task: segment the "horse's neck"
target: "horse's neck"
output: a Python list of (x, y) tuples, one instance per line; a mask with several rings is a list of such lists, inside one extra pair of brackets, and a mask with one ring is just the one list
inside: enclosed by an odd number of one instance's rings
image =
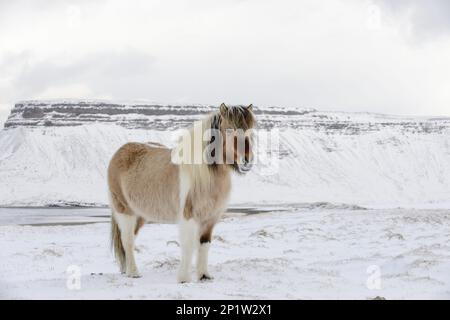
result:
[(223, 165), (218, 165), (211, 173), (211, 189), (214, 190), (220, 189), (224, 191), (229, 189), (230, 188), (231, 180), (231, 174), (230, 170), (227, 166)]
[[(205, 171), (203, 171), (202, 176), (193, 177), (194, 181), (194, 187), (198, 192), (205, 193), (215, 193), (219, 190), (225, 190), (229, 189), (231, 178), (231, 174), (230, 169), (225, 165), (221, 164), (212, 169), (210, 168), (205, 168), (207, 173), (205, 176)], [(195, 173), (199, 174), (201, 171), (197, 170)]]

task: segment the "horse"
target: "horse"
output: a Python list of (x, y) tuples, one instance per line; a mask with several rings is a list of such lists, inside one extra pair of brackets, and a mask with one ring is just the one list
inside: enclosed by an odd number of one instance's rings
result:
[(142, 143), (130, 142), (119, 148), (113, 156), (108, 167), (108, 184), (111, 212), (111, 246), (120, 269), (121, 273), (129, 277), (140, 277), (134, 255), (134, 243), (139, 231), (146, 222), (163, 223), (178, 223), (181, 257), (177, 278), (178, 283), (191, 282), (191, 271), (192, 257), (195, 250), (197, 255), (196, 268), (198, 281), (211, 280), (212, 277), (208, 270), (208, 255), (214, 227), (225, 211), (231, 189), (231, 172), (246, 174), (251, 168), (255, 159), (252, 151), (253, 139), (252, 131), (256, 122), (252, 106), (226, 106), (223, 102), (217, 111), (210, 114), (187, 130), (178, 142), (177, 146), (172, 149), (158, 143)]

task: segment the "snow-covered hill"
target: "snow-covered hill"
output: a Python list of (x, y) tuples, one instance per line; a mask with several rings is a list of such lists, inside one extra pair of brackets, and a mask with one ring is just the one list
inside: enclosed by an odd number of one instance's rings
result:
[[(341, 203), (380, 207), (408, 206), (412, 207), (435, 206), (450, 207), (450, 118), (411, 118), (371, 114), (358, 114), (334, 112), (321, 112), (311, 109), (272, 107), (254, 107), (258, 121), (259, 159), (254, 171), (243, 177), (235, 177), (231, 203), (236, 204), (293, 203), (318, 202)], [(0, 135), (0, 205), (106, 204), (106, 166), (114, 151), (126, 141), (159, 141), (173, 146), (178, 129), (186, 127), (215, 108), (206, 105), (178, 106), (174, 105), (115, 103), (100, 101), (28, 101), (16, 103)], [(264, 144), (269, 133), (279, 135), (279, 151), (275, 161), (263, 161), (268, 152)]]

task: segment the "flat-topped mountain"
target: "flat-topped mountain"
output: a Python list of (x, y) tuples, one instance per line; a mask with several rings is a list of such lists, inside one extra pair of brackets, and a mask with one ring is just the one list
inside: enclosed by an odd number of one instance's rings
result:
[[(252, 171), (244, 177), (235, 177), (231, 203), (236, 204), (336, 202), (364, 206), (432, 206), (450, 206), (450, 117), (406, 117), (364, 113), (324, 112), (309, 108), (293, 108), (254, 106), (258, 123), (256, 145), (257, 161)], [(186, 127), (218, 107), (207, 105), (174, 105), (150, 103), (118, 103), (105, 101), (73, 100), (53, 101), (23, 101), (15, 105), (0, 135), (0, 206), (45, 205), (107, 205), (106, 169), (112, 154), (123, 144), (130, 141), (146, 142), (154, 141), (173, 146), (179, 134), (178, 129)]]
[[(160, 130), (175, 129), (189, 126), (193, 121), (217, 109), (217, 106), (192, 104), (188, 105), (167, 105), (152, 103), (115, 103), (104, 101), (82, 100), (56, 100), (52, 101), (24, 101), (16, 103), (4, 126), (6, 128), (25, 127), (76, 126), (94, 123), (113, 123), (131, 129), (139, 129)], [(315, 130), (338, 131), (343, 134), (355, 134), (361, 132), (384, 130), (388, 126), (411, 132), (442, 132), (450, 127), (450, 118), (439, 117), (431, 118), (402, 117), (374, 114), (333, 112), (321, 112), (311, 108), (264, 107), (255, 106), (254, 111), (258, 118), (258, 127), (262, 129), (268, 129), (276, 127), (285, 128), (311, 128)]]

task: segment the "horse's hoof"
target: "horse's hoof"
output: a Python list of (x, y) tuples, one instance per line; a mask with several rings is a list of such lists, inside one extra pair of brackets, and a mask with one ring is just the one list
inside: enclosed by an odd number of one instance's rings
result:
[(204, 275), (199, 276), (199, 281), (203, 282), (210, 281), (214, 279), (211, 275), (207, 274), (202, 274)]
[(130, 278), (140, 278), (143, 276), (139, 273), (137, 272), (133, 272), (131, 273), (127, 273), (126, 276)]

